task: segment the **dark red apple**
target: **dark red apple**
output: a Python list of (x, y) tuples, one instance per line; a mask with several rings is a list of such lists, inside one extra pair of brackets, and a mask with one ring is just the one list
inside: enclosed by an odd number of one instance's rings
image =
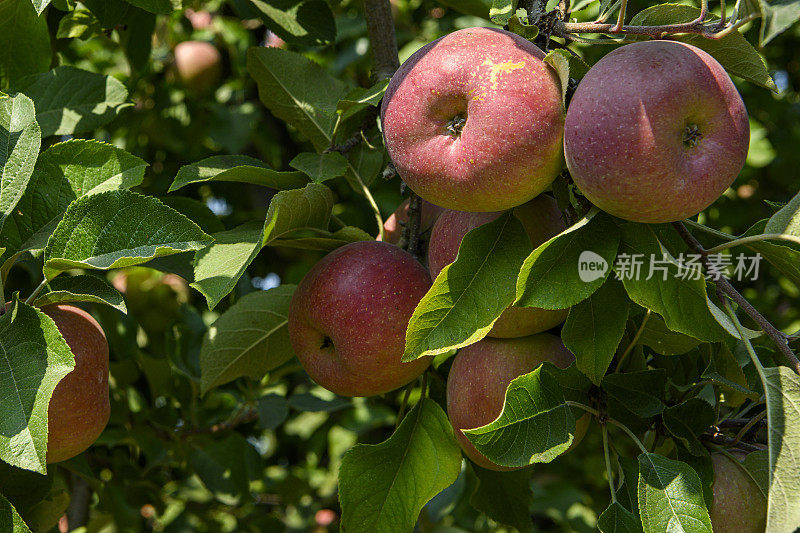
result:
[(362, 241), (343, 246), (327, 255), (310, 270), (298, 286), (290, 304), (288, 328), (293, 349), (308, 374), (322, 387), (344, 396), (371, 396), (381, 394), (405, 385), (420, 375), (431, 364), (429, 356), (407, 363), (401, 362), (405, 344), (405, 333), (414, 309), (431, 285), (429, 273), (411, 254), (388, 242)]

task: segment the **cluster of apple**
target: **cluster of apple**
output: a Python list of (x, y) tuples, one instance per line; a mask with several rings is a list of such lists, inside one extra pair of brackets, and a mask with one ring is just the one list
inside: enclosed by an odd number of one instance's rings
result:
[[(439, 272), (456, 258), (461, 241), (469, 231), (500, 216), (503, 210), (513, 209), (535, 248), (566, 229), (555, 200), (544, 193), (562, 170), (564, 160), (577, 187), (593, 204), (622, 219), (650, 223), (676, 221), (698, 213), (723, 193), (742, 168), (748, 148), (749, 128), (745, 105), (723, 68), (708, 54), (690, 45), (669, 41), (647, 41), (620, 47), (600, 60), (581, 81), (565, 113), (561, 81), (538, 47), (511, 32), (473, 27), (455, 32), (424, 46), (402, 65), (390, 82), (382, 103), (381, 120), (387, 149), (402, 179), (423, 199), (420, 218), (423, 232), (431, 228), (427, 256), (428, 270), (410, 254), (386, 242), (358, 242), (337, 249), (316, 264), (299, 285), (290, 307), (289, 328), (293, 349), (310, 376), (327, 389), (342, 395), (367, 396), (384, 393), (409, 383), (428, 367), (430, 357), (402, 364), (406, 328), (413, 311)], [(501, 412), (508, 383), (547, 360), (565, 368), (575, 359), (557, 337), (545, 332), (565, 321), (568, 310), (510, 307), (496, 320), (488, 337), (459, 351), (451, 367), (447, 385), (447, 412), (465, 454), (483, 467), (501, 469), (479, 453), (460, 431), (491, 423)], [(406, 203), (386, 222), (387, 241), (399, 241), (399, 221), (408, 216)], [(574, 443), (579, 441), (589, 419), (581, 420)]]

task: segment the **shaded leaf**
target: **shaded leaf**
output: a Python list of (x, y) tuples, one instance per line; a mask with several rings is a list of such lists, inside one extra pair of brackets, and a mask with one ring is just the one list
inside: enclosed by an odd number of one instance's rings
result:
[(649, 318), (642, 331), (639, 341), (642, 344), (651, 348), (657, 353), (664, 355), (678, 355), (686, 353), (700, 344), (701, 341), (692, 337), (670, 330), (666, 325), (663, 318), (653, 313)]
[(641, 524), (637, 516), (626, 509), (618, 502), (612, 502), (603, 512), (598, 518), (597, 526), (601, 533), (638, 533), (642, 531)]
[(530, 469), (525, 469), (509, 472), (499, 472), (482, 468), (474, 464), (470, 464), (478, 479), (478, 484), (469, 500), (471, 506), (498, 522), (512, 526), (522, 533), (534, 531), (530, 510), (533, 497), (530, 485), (531, 473)]
[(310, 46), (327, 44), (336, 38), (336, 27), (333, 14), (327, 3), (321, 0), (250, 0), (252, 5), (256, 8), (261, 19), (271, 30), (288, 43)]
[(25, 192), (34, 169), (41, 142), (41, 131), (36, 121), (34, 104), (29, 98), (22, 94), (12, 97), (0, 93), (0, 229), (2, 227)]
[(11, 533), (30, 533), (30, 530), (24, 522), (16, 510), (6, 498), (0, 493), (0, 531), (5, 531)]
[(207, 158), (195, 163), (181, 167), (169, 188), (169, 193), (190, 184), (212, 181), (222, 181), (248, 183), (280, 190), (299, 188), (304, 186), (308, 181), (302, 173), (292, 171), (286, 172), (273, 170), (268, 165), (257, 159), (242, 155), (221, 155)]
[(700, 441), (699, 437), (715, 422), (716, 417), (712, 406), (702, 399), (696, 398), (690, 398), (689, 400), (664, 410), (662, 418), (665, 427), (677, 440), (684, 444), (690, 453), (697, 456), (708, 455), (708, 451)]
[(288, 404), (284, 397), (276, 394), (268, 394), (258, 399), (257, 406), (260, 426), (266, 429), (275, 429), (287, 419), (289, 413)]
[(52, 60), (49, 34), (46, 17), (39, 17), (33, 5), (30, 0), (3, 0), (0, 4), (0, 90), (6, 90), (9, 86), (13, 87), (23, 78), (29, 75), (47, 71)]
[(306, 152), (299, 154), (290, 161), (289, 165), (309, 176), (313, 181), (318, 183), (344, 175), (347, 169), (348, 163), (344, 156), (336, 152), (318, 154)]
[(601, 288), (585, 300), (572, 307), (560, 334), (565, 345), (576, 357), (577, 368), (596, 384), (600, 384), (614, 356), (625, 331), (630, 301), (621, 283), (613, 279), (608, 279)]
[(289, 340), (287, 324), (289, 306), (295, 285), (282, 285), (269, 290), (250, 293), (240, 299), (211, 325), (203, 341), (200, 353), (201, 388), (203, 394), (213, 388), (243, 376), (260, 379), (269, 371), (279, 366), (294, 356)]
[(109, 282), (100, 277), (88, 275), (61, 276), (51, 281), (40, 293), (34, 303), (36, 307), (52, 304), (74, 302), (89, 302), (108, 305), (122, 312), (127, 313), (126, 305), (122, 296)]

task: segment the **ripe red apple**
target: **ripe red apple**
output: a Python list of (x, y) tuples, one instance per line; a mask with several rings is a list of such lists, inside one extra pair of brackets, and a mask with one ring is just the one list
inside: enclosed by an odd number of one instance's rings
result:
[(362, 241), (343, 246), (327, 255), (310, 270), (298, 286), (290, 303), (288, 328), (292, 347), (305, 370), (321, 386), (340, 395), (351, 396), (370, 396), (384, 393), (405, 385), (420, 375), (430, 363), (431, 358), (423, 358), (407, 363), (400, 362), (404, 350), (406, 328), (416, 306), (432, 284), (428, 272), (411, 254), (389, 243), (374, 241)]
[[(431, 276), (435, 278), (445, 266), (454, 261), (463, 238), (470, 230), (494, 220), (500, 216), (502, 212), (473, 213), (469, 212), (447, 210), (439, 217), (432, 230), (428, 248), (428, 259)], [(497, 320), (488, 335), (501, 338), (521, 337), (545, 331), (563, 322), (569, 311), (509, 306)], [(522, 223), (534, 247), (538, 246), (566, 229), (555, 200), (548, 195), (542, 195), (516, 208), (514, 212)]]
[[(547, 333), (543, 333), (527, 337), (511, 339), (498, 339), (486, 338), (459, 351), (454, 360), (448, 377), (446, 390), (447, 400), (447, 412), (458, 442), (466, 456), (481, 467), (498, 471), (515, 470), (492, 462), (477, 450), (461, 430), (481, 427), (495, 420), (501, 413), (504, 405), (506, 389), (513, 379), (533, 371), (543, 362), (549, 361), (561, 368), (567, 368), (576, 358), (568, 351), (558, 337)], [(587, 413), (577, 421), (576, 430), (570, 450), (576, 446), (585, 435), (590, 419)]]
[(615, 49), (594, 65), (580, 83), (567, 111), (564, 142), (567, 165), (576, 184), (586, 197), (603, 210), (624, 219), (638, 222), (657, 223), (676, 221), (695, 215), (707, 207), (731, 185), (744, 165), (749, 145), (749, 124), (745, 106), (733, 83), (720, 64), (706, 52), (685, 43), (658, 40), (634, 43)]
[(41, 307), (41, 311), (52, 319), (75, 356), (75, 368), (57, 384), (50, 401), (48, 411), (48, 436), (47, 463), (57, 463), (78, 455), (94, 443), (106, 427), (110, 414), (110, 407), (108, 377), (109, 373), (109, 347), (103, 330), (94, 318), (82, 309), (70, 305), (54, 304)]
[(724, 454), (711, 454), (714, 473), (713, 493), (714, 501), (709, 511), (714, 533), (764, 533), (766, 525), (767, 501), (751, 477), (744, 471), (742, 466), (737, 464)]
[(184, 41), (175, 46), (174, 53), (175, 65), (179, 79), (192, 92), (202, 93), (213, 89), (219, 81), (221, 73), (221, 54), (212, 44), (202, 41)]
[[(401, 239), (404, 225), (409, 221), (409, 205), (410, 201), (406, 199), (400, 205), (386, 220), (383, 226), (384, 230), (384, 240), (390, 243), (397, 244)], [(420, 233), (424, 233), (431, 229), (431, 228), (444, 209), (431, 203), (421, 199), (420, 204)], [(377, 240), (381, 240), (379, 235)]]
[(542, 60), (546, 54), (526, 39), (501, 29), (470, 28), (454, 32), (423, 47), (408, 59), (393, 76), (383, 100), (381, 115), (386, 147), (401, 177), (420, 196), (434, 204), (451, 209), (476, 212), (508, 209), (526, 202), (548, 188), (561, 169), (564, 114), (560, 82), (554, 70)]

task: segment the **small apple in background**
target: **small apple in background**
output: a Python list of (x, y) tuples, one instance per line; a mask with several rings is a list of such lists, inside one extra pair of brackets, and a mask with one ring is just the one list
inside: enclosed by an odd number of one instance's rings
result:
[[(436, 277), (444, 267), (455, 260), (462, 240), (469, 231), (479, 226), (497, 219), (503, 212), (473, 213), (469, 212), (446, 210), (437, 220), (432, 230), (428, 248), (428, 261), (432, 278)], [(545, 331), (563, 322), (567, 317), (568, 309), (554, 310), (509, 306), (497, 320), (488, 335), (501, 338), (521, 337)], [(514, 212), (523, 224), (534, 248), (560, 233), (566, 228), (555, 200), (548, 195), (542, 195), (516, 208)]]
[(57, 463), (73, 457), (84, 451), (94, 443), (106, 427), (110, 414), (109, 385), (109, 347), (103, 330), (94, 318), (82, 309), (70, 305), (55, 304), (43, 306), (40, 310), (52, 319), (75, 356), (75, 368), (60, 381), (54, 391), (48, 407), (48, 436), (47, 463)]
[(449, 209), (478, 212), (503, 210), (522, 204), (546, 190), (561, 170), (564, 115), (560, 82), (554, 70), (542, 60), (546, 55), (529, 41), (507, 31), (477, 27), (456, 31), (421, 48), (404, 63), (392, 78), (383, 100), (381, 117), (386, 147), (401, 177), (416, 193), (429, 202)]
[[(389, 243), (396, 244), (400, 242), (405, 224), (409, 221), (409, 208), (410, 200), (406, 199), (400, 205), (386, 220), (383, 225), (384, 231), (384, 240)], [(444, 209), (424, 200), (420, 199), (420, 224), (419, 233), (422, 234), (430, 230)], [(381, 240), (380, 235), (376, 240)]]
[[(459, 444), (467, 457), (481, 467), (493, 470), (504, 471), (516, 469), (498, 465), (492, 462), (477, 450), (461, 430), (480, 427), (492, 422), (501, 414), (505, 401), (506, 389), (513, 379), (533, 371), (543, 362), (548, 361), (560, 368), (567, 368), (575, 359), (574, 355), (566, 349), (558, 336), (543, 333), (527, 337), (511, 339), (498, 339), (486, 338), (459, 351), (452, 364), (446, 385), (447, 413)], [(591, 419), (587, 413), (577, 420), (575, 435), (570, 450), (578, 444), (585, 434)]]
[(185, 11), (186, 16), (195, 30), (200, 30), (208, 28), (212, 25), (213, 20), (213, 16), (210, 12), (202, 10), (200, 11), (196, 11), (188, 7)]
[(721, 453), (716, 453), (711, 455), (714, 473), (713, 494), (714, 498), (713, 503), (709, 511), (714, 533), (764, 533), (766, 526), (767, 501), (754, 481), (743, 469), (743, 465), (737, 465), (734, 460)]
[(431, 286), (430, 276), (425, 268), (409, 253), (392, 244), (375, 241), (361, 241), (340, 247), (319, 261), (306, 275), (297, 288), (290, 303), (288, 326), (292, 346), (305, 371), (321, 386), (335, 393), (346, 396), (373, 396), (393, 390), (406, 384), (422, 374), (431, 362), (429, 357), (402, 364), (407, 325), (417, 304)]
[(629, 44), (612, 51), (595, 64), (581, 81), (571, 101), (566, 118), (564, 145), (567, 165), (576, 184), (583, 194), (598, 207), (617, 217), (637, 222), (654, 223), (678, 221), (697, 214), (716, 200), (733, 182), (744, 165), (749, 146), (749, 121), (743, 101), (723, 67), (706, 52), (685, 43), (658, 40)]
[(266, 47), (281, 48), (285, 49), (287, 47), (285, 42), (283, 39), (273, 32), (268, 30), (267, 35), (264, 41), (264, 46)]
[(221, 54), (211, 43), (200, 41), (185, 41), (176, 45), (174, 51), (175, 66), (178, 78), (185, 87), (191, 91), (198, 93), (205, 93), (216, 87), (219, 82), (221, 74)]

